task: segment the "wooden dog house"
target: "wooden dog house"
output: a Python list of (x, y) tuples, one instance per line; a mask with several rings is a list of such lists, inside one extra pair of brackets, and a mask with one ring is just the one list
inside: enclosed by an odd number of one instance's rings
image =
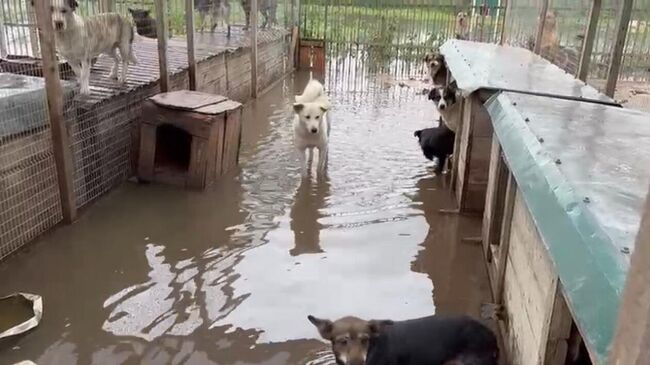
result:
[(237, 165), (241, 135), (241, 104), (218, 95), (183, 90), (159, 94), (147, 99), (143, 105), (140, 141), (140, 152), (138, 168), (138, 179), (143, 182), (157, 182), (182, 186), (193, 189), (203, 189), (229, 170)]

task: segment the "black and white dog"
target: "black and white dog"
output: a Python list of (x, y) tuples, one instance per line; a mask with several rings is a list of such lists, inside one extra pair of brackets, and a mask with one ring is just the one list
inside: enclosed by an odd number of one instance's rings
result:
[(415, 131), (414, 136), (418, 138), (419, 143), (423, 153), (426, 158), (432, 161), (437, 158), (436, 172), (438, 173), (442, 172), (448, 158), (454, 152), (455, 133), (451, 130), (441, 121), (439, 126)]
[(461, 109), (462, 108), (461, 103), (457, 103), (458, 100), (457, 95), (457, 85), (453, 82), (445, 87), (437, 87), (430, 90), (428, 98), (434, 102), (444, 124), (455, 133), (462, 116)]
[(495, 334), (483, 324), (467, 316), (448, 316), (435, 315), (406, 321), (378, 320), (367, 321), (354, 317), (346, 317), (333, 321), (308, 316), (309, 321), (316, 326), (321, 337), (330, 342), (338, 365), (497, 365), (499, 354), (498, 344)]

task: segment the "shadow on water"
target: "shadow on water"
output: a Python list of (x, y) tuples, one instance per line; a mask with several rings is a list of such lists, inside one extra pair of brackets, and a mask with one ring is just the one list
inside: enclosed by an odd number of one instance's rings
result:
[[(332, 126), (328, 179), (302, 179), (292, 143), (291, 121), (293, 96), (303, 88), (309, 76), (299, 73), (245, 108), (240, 169), (222, 178), (209, 192), (195, 193), (165, 186), (126, 184), (92, 206), (75, 224), (58, 229), (0, 265), (0, 294), (22, 291), (38, 293), (44, 297), (44, 320), (37, 329), (24, 336), (0, 344), (0, 364), (30, 359), (42, 364), (331, 364), (333, 358), (305, 318), (309, 313), (329, 318), (352, 314), (368, 318), (406, 319), (438, 312), (478, 313), (479, 302), (489, 300), (480, 247), (460, 242), (462, 237), (477, 235), (480, 222), (475, 219), (440, 214), (437, 210), (454, 206), (445, 177), (433, 177), (413, 137), (413, 130), (433, 125), (436, 118), (429, 102), (414, 90), (383, 85), (353, 73), (348, 76), (327, 76), (326, 85), (332, 92)], [(365, 78), (358, 91), (346, 91), (344, 86)]]

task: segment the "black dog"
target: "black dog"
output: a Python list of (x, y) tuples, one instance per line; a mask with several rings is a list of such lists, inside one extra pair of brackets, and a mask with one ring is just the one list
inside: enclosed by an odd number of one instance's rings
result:
[(415, 319), (396, 322), (389, 320), (375, 320), (367, 321), (354, 317), (346, 317), (333, 321), (308, 316), (309, 321), (316, 326), (321, 336), (331, 342), (337, 365), (497, 365), (499, 354), (498, 344), (495, 334), (483, 324), (467, 316), (448, 317), (436, 315)]
[(151, 18), (150, 14), (150, 10), (142, 9), (133, 9), (129, 8), (128, 10), (131, 14), (135, 24), (136, 28), (138, 34), (145, 37), (157, 39), (157, 27), (155, 19)]
[(455, 133), (451, 130), (440, 120), (440, 125), (437, 127), (420, 130), (414, 132), (414, 136), (418, 138), (424, 156), (428, 159), (433, 161), (434, 156), (438, 161), (436, 168), (436, 172), (441, 172), (449, 156), (453, 154), (455, 138)]

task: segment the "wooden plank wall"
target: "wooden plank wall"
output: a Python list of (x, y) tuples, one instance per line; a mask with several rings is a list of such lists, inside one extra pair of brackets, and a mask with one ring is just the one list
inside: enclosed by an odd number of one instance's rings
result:
[(458, 169), (455, 177), (456, 183), (456, 195), (460, 210), (464, 212), (472, 212), (483, 213), (487, 188), (492, 136), (493, 132), (489, 115), (478, 92), (476, 92), (463, 100), (463, 110), (460, 137), (456, 140), (460, 143), (458, 154)]

